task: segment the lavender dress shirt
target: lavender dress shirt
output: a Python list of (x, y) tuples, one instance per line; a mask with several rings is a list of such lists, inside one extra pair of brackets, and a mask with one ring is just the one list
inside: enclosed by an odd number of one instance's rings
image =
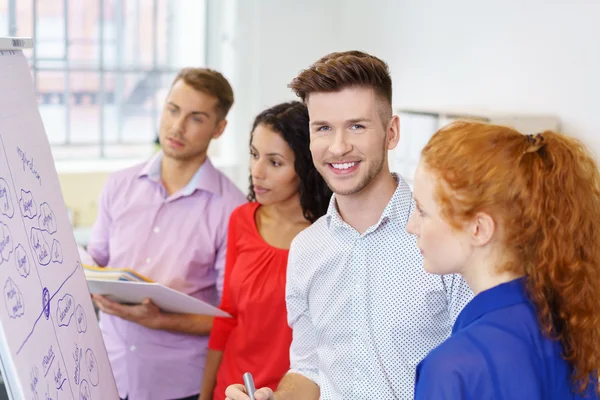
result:
[[(108, 179), (100, 199), (97, 218), (88, 246), (88, 252), (99, 265), (120, 268), (131, 268), (162, 284), (218, 306), (222, 290), (228, 222), (231, 212), (246, 201), (244, 195), (224, 174), (215, 169), (207, 158), (185, 188), (169, 196), (160, 180), (161, 152), (148, 162), (113, 174)], [(101, 313), (100, 325), (120, 396), (132, 400), (162, 400), (186, 397), (199, 393), (207, 351), (208, 337), (148, 329), (140, 325)]]

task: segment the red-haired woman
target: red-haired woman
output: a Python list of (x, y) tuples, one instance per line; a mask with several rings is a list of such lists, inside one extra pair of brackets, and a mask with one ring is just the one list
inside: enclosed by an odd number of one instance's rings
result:
[(437, 274), (461, 273), (476, 295), (459, 315), (450, 338), (430, 353), (417, 368), (415, 399), (475, 399), (538, 400), (598, 398), (598, 376), (600, 368), (600, 178), (598, 167), (583, 145), (571, 138), (550, 131), (527, 136), (509, 128), (479, 123), (457, 122), (439, 130), (423, 150), (414, 185), (416, 208), (406, 229), (417, 236), (426, 271)]

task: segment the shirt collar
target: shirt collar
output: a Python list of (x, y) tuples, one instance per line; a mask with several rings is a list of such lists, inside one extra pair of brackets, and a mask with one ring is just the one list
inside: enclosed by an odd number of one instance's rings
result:
[[(222, 194), (222, 190), (218, 172), (208, 157), (201, 165), (185, 187), (180, 192), (181, 195), (186, 196), (191, 194), (196, 190), (204, 190), (220, 196)], [(163, 153), (161, 150), (147, 162), (139, 173), (138, 177), (145, 177), (160, 183), (161, 162), (163, 158)]]
[(488, 313), (522, 303), (529, 302), (525, 284), (525, 278), (520, 278), (504, 283), (484, 291), (475, 296), (463, 309), (459, 315), (453, 327), (453, 334), (465, 328)]
[[(411, 188), (399, 174), (391, 173), (398, 185), (391, 198), (384, 210), (378, 222), (363, 233), (367, 234), (377, 229), (385, 221), (390, 220), (399, 219), (405, 223), (407, 223), (413, 208), (413, 201)], [(337, 208), (336, 196), (335, 193), (331, 197), (326, 216), (328, 226), (348, 226), (343, 220)]]

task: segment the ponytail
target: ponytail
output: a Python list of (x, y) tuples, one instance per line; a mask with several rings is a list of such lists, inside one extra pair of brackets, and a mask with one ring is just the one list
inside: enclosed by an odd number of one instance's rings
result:
[(597, 164), (581, 142), (558, 133), (547, 131), (537, 135), (523, 135), (510, 128), (480, 123), (458, 122), (449, 125), (436, 133), (422, 152), (423, 162), (445, 183), (437, 188), (437, 198), (443, 217), (456, 228), (479, 212), (486, 212), (493, 217), (500, 228), (501, 239), (510, 257), (503, 270), (526, 276), (528, 292), (535, 307), (544, 333), (551, 338), (560, 341), (564, 349), (564, 357), (573, 367), (573, 384), (580, 393), (592, 385), (598, 391), (598, 378), (600, 371), (600, 176)]

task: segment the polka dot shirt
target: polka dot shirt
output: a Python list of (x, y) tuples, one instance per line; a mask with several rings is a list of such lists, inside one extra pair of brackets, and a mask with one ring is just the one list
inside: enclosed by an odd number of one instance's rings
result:
[(454, 320), (463, 307), (472, 297), (472, 293), (460, 276), (454, 275), (440, 276), (426, 273), (422, 266), (422, 259), (414, 236), (407, 233), (405, 228), (414, 206), (411, 189), (402, 178), (395, 176), (399, 184), (378, 222), (361, 234), (344, 222), (337, 211), (333, 196), (327, 214), (297, 236), (291, 246), (288, 264), (286, 295), (289, 323), (293, 330), (293, 340), (290, 351), (291, 372), (302, 374), (319, 385), (322, 399), (413, 399), (416, 366), (430, 351), (449, 336)]

